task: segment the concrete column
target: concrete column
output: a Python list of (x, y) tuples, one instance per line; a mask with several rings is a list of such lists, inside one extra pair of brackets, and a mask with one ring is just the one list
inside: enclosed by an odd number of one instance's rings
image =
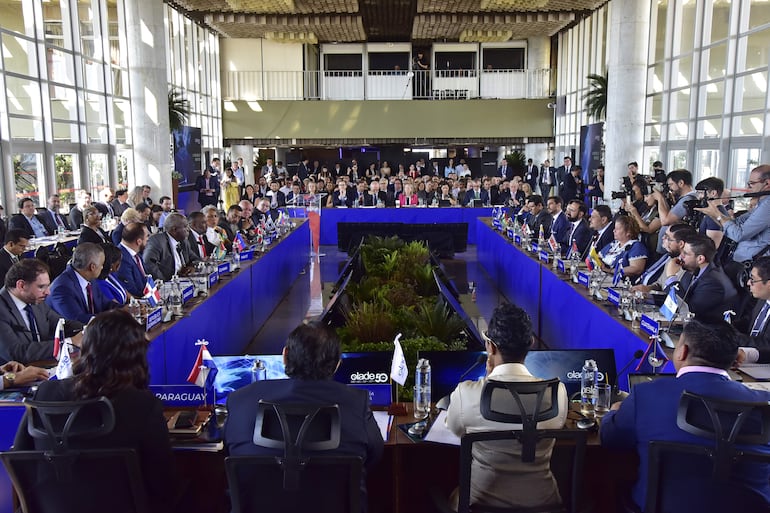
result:
[(233, 145), (231, 148), (231, 154), (233, 161), (237, 160), (239, 158), (243, 158), (244, 164), (246, 168), (246, 172), (244, 175), (244, 184), (255, 184), (255, 179), (253, 159), (253, 145)]
[(551, 45), (549, 37), (532, 37), (527, 39), (527, 69), (533, 70), (550, 68), (550, 55)]
[(155, 200), (162, 195), (172, 196), (171, 175), (172, 167), (170, 151), (170, 136), (167, 95), (169, 88), (166, 71), (166, 63), (167, 53), (164, 20), (165, 3), (161, 2), (149, 2), (141, 0), (127, 0), (125, 4), (128, 48), (132, 49), (129, 55), (129, 81), (132, 99), (132, 107), (131, 112), (134, 156), (133, 161), (134, 166), (133, 181), (129, 180), (129, 188), (137, 185), (148, 184), (152, 187)]
[(649, 35), (650, 0), (613, 0), (611, 6), (610, 35), (608, 49), (608, 94), (605, 133), (606, 160), (605, 165), (605, 200), (610, 200), (611, 191), (618, 190), (618, 182), (627, 172), (626, 164), (631, 161), (643, 162), (644, 124), (646, 83), (646, 69)]

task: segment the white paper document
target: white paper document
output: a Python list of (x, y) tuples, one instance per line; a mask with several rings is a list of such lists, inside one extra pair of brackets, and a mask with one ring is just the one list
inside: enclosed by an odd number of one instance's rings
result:
[(428, 433), (424, 438), (424, 441), (460, 446), (460, 438), (449, 430), (446, 424), (446, 410), (441, 410), (432, 425)]
[(740, 371), (757, 380), (770, 380), (770, 364), (743, 364), (739, 367)]

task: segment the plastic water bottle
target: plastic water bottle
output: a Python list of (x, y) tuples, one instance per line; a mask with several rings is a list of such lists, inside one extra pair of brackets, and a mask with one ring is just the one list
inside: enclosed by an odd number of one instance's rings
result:
[(178, 279), (175, 274), (171, 283), (169, 300), (170, 306), (170, 310), (173, 316), (180, 317), (183, 315), (182, 295)]
[(255, 359), (251, 371), (251, 381), (253, 382), (266, 380), (266, 367), (264, 362), (259, 359)]
[(580, 412), (587, 418), (595, 418), (595, 409), (598, 379), (598, 369), (595, 360), (590, 359), (585, 361), (581, 374), (581, 405)]
[(415, 418), (422, 419), (429, 416), (431, 405), (431, 368), (428, 359), (419, 359), (416, 369), (415, 377), (414, 400), (414, 414)]

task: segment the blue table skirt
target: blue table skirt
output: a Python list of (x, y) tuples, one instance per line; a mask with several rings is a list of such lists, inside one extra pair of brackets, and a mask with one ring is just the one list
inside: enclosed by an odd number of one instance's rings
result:
[[(480, 217), (490, 217), (492, 211), (491, 207), (474, 208), (452, 207), (442, 208), (420, 207), (405, 207), (403, 208), (325, 208), (321, 210), (320, 245), (337, 245), (337, 222), (363, 222), (370, 223), (374, 222), (403, 223), (413, 224), (422, 223), (433, 223), (437, 224), (450, 223), (468, 223), (468, 244), (476, 244), (476, 219)], [(290, 216), (295, 217), (301, 216), (304, 209), (298, 208), (289, 208)]]
[[(631, 330), (630, 324), (618, 318), (615, 307), (610, 309), (590, 299), (563, 276), (528, 255), (491, 228), (488, 220), (478, 219), (476, 233), (478, 261), (498, 286), (501, 293), (511, 302), (523, 308), (532, 317), (534, 333), (551, 349), (572, 349), (613, 348), (618, 371), (633, 358), (635, 350), (647, 348), (647, 340), (641, 335)], [(621, 388), (626, 389), (625, 377), (620, 377)]]
[(214, 355), (236, 355), (241, 353), (278, 305), (309, 260), (310, 244), (309, 224), (304, 221), (300, 226), (255, 262), (243, 262), (240, 270), (224, 280), (204, 301), (186, 312), (186, 316), (167, 327), (162, 327), (150, 332), (151, 342), (148, 358), (150, 364), (151, 384), (184, 384), (200, 349), (194, 344), (199, 338), (209, 341), (209, 351)]

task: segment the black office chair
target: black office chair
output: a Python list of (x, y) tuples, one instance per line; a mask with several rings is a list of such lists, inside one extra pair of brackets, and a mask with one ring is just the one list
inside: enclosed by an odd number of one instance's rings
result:
[[(537, 423), (555, 418), (559, 412), (558, 396), (559, 380), (555, 378), (550, 380), (529, 382), (507, 382), (488, 380), (482, 391), (480, 407), (482, 416), (489, 420), (512, 424), (521, 424), (521, 430), (495, 431), (465, 434), (461, 440), (458, 513), (479, 512), (502, 513), (527, 513), (566, 512), (579, 511), (582, 482), (581, 478), (586, 446), (586, 433), (582, 431), (563, 429), (537, 429)], [(502, 441), (519, 442), (521, 446), (521, 460), (526, 463), (535, 461), (537, 443), (548, 439), (569, 440), (574, 443), (570, 485), (566, 489), (567, 493), (562, 493), (564, 504), (549, 504), (532, 507), (512, 508), (503, 508), (470, 503), (470, 493), (473, 444), (479, 442)]]
[(362, 487), (362, 461), (359, 457), (322, 454), (339, 448), (341, 428), (338, 405), (288, 404), (277, 404), (260, 401), (257, 414), (253, 441), (255, 445), (283, 452), (274, 456), (230, 456), (225, 461), (233, 513), (252, 513), (326, 511), (357, 513), (361, 511)]
[(714, 444), (708, 446), (677, 442), (651, 441), (649, 445), (649, 464), (645, 513), (675, 511), (697, 511), (701, 513), (735, 511), (758, 513), (770, 511), (770, 506), (764, 498), (737, 480), (735, 471), (768, 481), (767, 471), (761, 474), (759, 464), (770, 465), (770, 454), (737, 447), (767, 445), (770, 440), (770, 402), (752, 403), (710, 398), (684, 391), (681, 396), (677, 417), (678, 428), (693, 435), (711, 440)]
[[(43, 449), (0, 452), (0, 457), (10, 477), (24, 513), (101, 513), (105, 511), (125, 513), (144, 513), (148, 511), (146, 495), (135, 452), (130, 449), (77, 449), (72, 447), (85, 445), (112, 431), (115, 423), (115, 413), (109, 399), (101, 397), (93, 400), (66, 402), (26, 402), (27, 410), (21, 426)], [(109, 502), (99, 501), (97, 497), (109, 498)]]

